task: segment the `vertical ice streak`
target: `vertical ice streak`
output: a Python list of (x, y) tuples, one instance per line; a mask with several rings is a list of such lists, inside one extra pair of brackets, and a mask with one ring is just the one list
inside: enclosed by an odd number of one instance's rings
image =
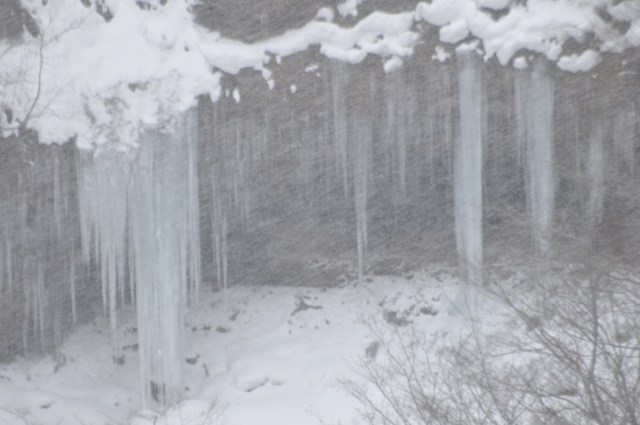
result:
[(454, 109), (453, 95), (454, 89), (454, 83), (451, 82), (451, 78), (449, 72), (444, 72), (442, 78), (442, 86), (437, 89), (437, 99), (444, 99), (443, 103), (444, 111), (442, 115), (443, 137), (443, 143), (445, 162), (449, 165), (448, 174), (453, 176), (455, 166), (452, 157), (455, 150), (454, 143), (454, 126), (455, 118), (453, 117)]
[(26, 356), (29, 351), (29, 326), (31, 306), (32, 299), (31, 298), (32, 289), (31, 287), (32, 285), (27, 283), (23, 285), (24, 306), (23, 327), (22, 331), (23, 343), (23, 355)]
[(13, 271), (12, 248), (11, 239), (7, 236), (5, 236), (5, 252), (6, 270), (7, 282), (9, 290), (10, 296), (13, 292)]
[(72, 310), (72, 322), (74, 325), (77, 321), (77, 313), (76, 290), (76, 276), (75, 265), (74, 260), (75, 262), (75, 257), (73, 247), (70, 257), (69, 265), (70, 269), (69, 273), (70, 287), (70, 291)]
[(154, 329), (151, 325), (157, 321), (154, 315), (154, 308), (156, 304), (154, 293), (158, 271), (155, 265), (155, 255), (157, 250), (155, 234), (156, 222), (155, 210), (153, 206), (154, 201), (153, 186), (153, 158), (151, 145), (154, 141), (147, 135), (144, 145), (139, 154), (132, 176), (130, 191), (132, 201), (129, 205), (129, 233), (130, 243), (133, 248), (133, 257), (136, 287), (136, 310), (138, 321), (138, 335), (141, 381), (141, 387), (143, 406), (148, 406), (152, 403), (151, 390), (152, 373), (156, 368), (155, 356), (157, 352), (154, 348), (155, 340)]
[(462, 268), (462, 273), (467, 281), (476, 283), (482, 281), (483, 244), (482, 225), (482, 148), (481, 107), (482, 103), (481, 94), (481, 70), (479, 60), (474, 51), (459, 51), (457, 57), (459, 64), (459, 96), (460, 118), (460, 135), (456, 142), (454, 154), (454, 214), (457, 248)]
[[(398, 169), (401, 198), (401, 202), (406, 201), (406, 178), (407, 174), (406, 170), (407, 160), (407, 156), (406, 152), (407, 148), (407, 131), (410, 124), (407, 116), (408, 112), (405, 104), (409, 99), (409, 93), (403, 93), (404, 100), (399, 105), (398, 111), (399, 115), (399, 124), (397, 128), (398, 158)], [(406, 83), (403, 80), (402, 85), (404, 89)]]
[[(390, 161), (388, 166), (391, 172), (390, 177), (394, 187), (397, 181), (398, 190), (394, 190), (393, 198), (396, 211), (398, 206), (406, 201), (406, 180), (407, 174), (406, 170), (407, 158), (407, 133), (411, 130), (409, 116), (411, 105), (406, 105), (413, 100), (406, 86), (407, 83), (403, 77), (401, 70), (386, 76), (385, 80), (386, 86), (386, 104), (387, 108), (386, 135), (388, 147), (387, 150)], [(397, 213), (395, 219), (397, 221)]]
[(62, 233), (62, 226), (63, 214), (61, 210), (61, 196), (59, 162), (58, 154), (58, 150), (54, 149), (52, 153), (53, 159), (53, 201), (54, 219), (56, 227), (58, 237), (61, 237)]
[(227, 291), (228, 285), (227, 260), (228, 256), (227, 253), (228, 249), (227, 244), (227, 211), (225, 199), (219, 189), (220, 183), (217, 181), (223, 177), (217, 173), (212, 172), (212, 185), (213, 207), (212, 221), (214, 243), (216, 262), (216, 272), (218, 289)]
[(349, 191), (348, 148), (347, 120), (346, 95), (346, 76), (347, 68), (345, 64), (334, 61), (332, 71), (332, 87), (333, 109), (334, 135), (335, 148), (338, 170), (338, 175), (342, 177), (345, 197), (348, 198)]
[(527, 100), (526, 102), (528, 77), (524, 72), (517, 72), (514, 79), (515, 126), (515, 140), (517, 148), (517, 155), (518, 165), (525, 163), (526, 153), (526, 133), (527, 111)]
[(198, 110), (194, 108), (186, 112), (183, 124), (182, 137), (184, 137), (188, 154), (188, 221), (187, 225), (188, 255), (188, 262), (189, 290), (192, 301), (197, 302), (199, 297), (201, 276), (200, 235), (199, 220), (200, 222), (198, 183), (198, 172), (197, 168), (198, 160), (198, 154), (197, 150), (198, 142)]
[[(5, 272), (4, 268), (5, 264), (6, 256), (5, 250), (6, 244), (0, 244), (0, 291), (4, 291), (5, 281)], [(0, 239), (8, 240), (8, 235), (6, 234), (6, 230), (2, 229), (5, 231), (0, 231)], [(3, 298), (0, 298), (0, 309), (3, 300)], [(9, 297), (11, 297), (12, 293), (9, 293)], [(1, 315), (1, 310), (0, 313)]]
[(603, 126), (601, 118), (595, 117), (593, 125), (589, 137), (589, 148), (587, 170), (589, 185), (589, 197), (587, 213), (588, 227), (593, 238), (595, 230), (602, 220), (604, 205), (604, 194), (605, 190), (604, 181), (604, 154), (603, 141), (604, 137), (603, 130)]
[(34, 309), (34, 336), (38, 333), (40, 334), (40, 347), (43, 352), (45, 350), (44, 321), (46, 305), (46, 297), (44, 293), (45, 289), (44, 288), (44, 266), (40, 263), (38, 266), (35, 297), (36, 299), (36, 306)]
[(527, 193), (528, 207), (533, 224), (534, 242), (539, 252), (545, 256), (549, 250), (549, 235), (553, 218), (554, 190), (553, 163), (553, 122), (554, 88), (553, 80), (548, 73), (546, 60), (539, 58), (534, 64), (527, 83), (525, 101), (527, 105), (526, 129), (527, 183)]
[(613, 138), (615, 150), (618, 157), (617, 160), (624, 164), (627, 172), (633, 175), (634, 167), (635, 145), (635, 135), (636, 111), (633, 103), (629, 102), (615, 112), (613, 119), (614, 121)]
[(364, 268), (364, 258), (367, 247), (367, 229), (368, 165), (369, 148), (371, 136), (371, 124), (362, 113), (356, 113), (352, 118), (353, 131), (350, 137), (354, 146), (354, 151), (352, 156), (353, 164), (353, 177), (354, 197), (356, 217), (356, 229), (358, 260), (358, 272), (359, 282), (363, 282)]

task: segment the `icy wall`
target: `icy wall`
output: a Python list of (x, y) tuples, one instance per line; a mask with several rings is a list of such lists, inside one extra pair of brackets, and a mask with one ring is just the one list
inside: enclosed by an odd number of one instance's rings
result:
[[(379, 2), (349, 2), (302, 11), (285, 33), (276, 16), (265, 12), (259, 31), (242, 33), (209, 2), (195, 8), (198, 22), (213, 29), (194, 25), (188, 2), (65, 1), (23, 3), (28, 32), (4, 39), (0, 59), (2, 154), (0, 273), (0, 359), (54, 352), (73, 325), (103, 314), (116, 330), (121, 309), (137, 310), (143, 392), (146, 404), (171, 403), (180, 397), (180, 338), (184, 308), (204, 290), (220, 290), (232, 285), (336, 285), (348, 281), (365, 282), (370, 274), (408, 275), (411, 270), (433, 262), (459, 262), (461, 274), (471, 281), (483, 281), (483, 269), (507, 261), (516, 263), (534, 254), (567, 261), (578, 255), (597, 255), (632, 263), (638, 248), (638, 92), (640, 10), (630, 1), (436, 1), (419, 4), (394, 2), (394, 11)], [(121, 349), (113, 331), (114, 362)]]

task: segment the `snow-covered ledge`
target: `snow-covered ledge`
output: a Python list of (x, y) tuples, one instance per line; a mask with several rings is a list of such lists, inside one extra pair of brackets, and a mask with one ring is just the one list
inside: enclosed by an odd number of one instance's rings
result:
[[(399, 67), (418, 43), (424, 42), (423, 32), (428, 25), (439, 27), (439, 42), (432, 46), (435, 59), (446, 60), (458, 45), (473, 39), (480, 40), (478, 51), (486, 60), (495, 57), (503, 64), (523, 68), (528, 66), (532, 55), (542, 55), (562, 69), (574, 72), (590, 70), (600, 62), (600, 51), (617, 53), (640, 46), (640, 8), (632, 1), (614, 2), (603, 0), (529, 0), (525, 3), (513, 0), (434, 0), (400, 14), (372, 13), (348, 28), (334, 23), (334, 10), (329, 7), (320, 8), (315, 20), (298, 29), (252, 44), (222, 38), (219, 33), (196, 25), (190, 12), (195, 0), (144, 3), (149, 7), (142, 8), (127, 0), (109, 0), (98, 11), (94, 1), (61, 0), (54, 2), (24, 0), (23, 4), (37, 24), (39, 33), (35, 37), (25, 34), (21, 43), (0, 42), (0, 102), (4, 113), (0, 114), (0, 128), (4, 137), (25, 128), (37, 130), (41, 143), (63, 143), (73, 139), (81, 148), (91, 148), (117, 139), (121, 150), (136, 149), (141, 128), (161, 122), (194, 106), (196, 97), (207, 93), (215, 102), (221, 94), (221, 73), (235, 74), (246, 67), (260, 72), (271, 89), (277, 84), (270, 69), (284, 58), (319, 44), (321, 53), (331, 59), (357, 64), (371, 54), (384, 57), (386, 72)], [(339, 14), (356, 16), (359, 2), (350, 1), (338, 6)], [(568, 42), (583, 43), (592, 36), (593, 40), (580, 51), (564, 51)], [(621, 23), (627, 28), (622, 33), (615, 25)]]

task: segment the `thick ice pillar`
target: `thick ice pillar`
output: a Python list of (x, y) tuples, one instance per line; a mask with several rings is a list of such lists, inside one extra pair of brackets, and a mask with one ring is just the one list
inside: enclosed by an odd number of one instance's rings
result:
[(554, 88), (553, 81), (547, 70), (547, 60), (540, 58), (534, 64), (526, 85), (525, 98), (527, 115), (525, 120), (526, 124), (527, 194), (528, 207), (533, 226), (533, 236), (536, 247), (541, 254), (547, 254), (549, 249), (549, 239), (553, 217), (554, 199), (553, 154), (553, 122)]
[[(195, 111), (190, 111), (184, 119), (179, 119), (162, 129), (148, 129), (143, 132), (136, 158), (107, 149), (97, 155), (88, 152), (79, 155), (79, 190), (83, 248), (85, 260), (89, 262), (93, 256), (99, 263), (105, 313), (110, 317), (114, 354), (120, 349), (117, 343), (117, 306), (128, 301), (135, 302), (137, 314), (142, 393), (144, 406), (169, 405), (179, 401), (182, 393), (181, 367), (183, 357), (181, 352), (183, 319), (188, 291), (194, 301), (197, 297), (200, 275), (200, 262), (197, 163), (197, 125)], [(129, 258), (129, 285), (130, 297), (125, 297), (125, 255)]]
[(197, 200), (197, 186), (194, 157), (197, 141), (192, 122), (188, 116), (185, 121), (171, 129), (162, 130), (152, 129), (145, 131), (142, 137), (139, 157), (133, 166), (130, 202), (130, 234), (134, 255), (141, 382), (144, 405), (170, 405), (179, 401), (182, 393), (181, 367), (182, 363), (182, 332), (187, 288), (197, 292), (197, 282), (192, 281), (199, 276), (199, 266), (194, 258), (199, 258), (199, 236), (193, 227), (198, 223)]
[(456, 141), (454, 156), (454, 212), (456, 239), (457, 248), (463, 276), (469, 282), (478, 283), (482, 281), (483, 243), (482, 226), (482, 174), (481, 81), (481, 63), (475, 52), (462, 50), (457, 52), (457, 58), (459, 66), (460, 135)]

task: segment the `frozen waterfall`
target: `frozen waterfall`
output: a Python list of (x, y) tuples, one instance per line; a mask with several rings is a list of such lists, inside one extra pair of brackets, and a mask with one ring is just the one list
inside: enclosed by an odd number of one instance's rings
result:
[[(205, 291), (224, 290), (235, 285), (297, 285), (312, 286), (365, 285), (377, 274), (409, 279), (425, 267), (458, 261), (460, 277), (472, 283), (484, 282), (498, 266), (512, 262), (569, 257), (580, 242), (614, 258), (632, 262), (640, 240), (638, 228), (638, 99), (628, 88), (636, 77), (631, 73), (571, 74), (552, 69), (544, 56), (521, 56), (518, 69), (507, 68), (493, 60), (484, 61), (467, 43), (449, 61), (434, 60), (431, 50), (421, 47), (397, 69), (385, 68), (385, 59), (369, 57), (357, 64), (345, 64), (313, 52), (265, 64), (273, 73), (246, 70), (220, 78), (220, 99), (198, 98), (198, 107), (181, 117), (141, 131), (137, 149), (114, 140), (89, 151), (68, 145), (43, 146), (29, 132), (0, 146), (6, 166), (2, 168), (0, 244), (0, 325), (11, 330), (0, 343), (0, 357), (7, 361), (21, 355), (55, 354), (65, 337), (77, 325), (103, 315), (110, 328), (113, 360), (117, 366), (129, 353), (123, 352), (123, 322), (136, 314), (142, 390), (146, 407), (171, 404), (181, 399), (182, 332), (187, 309)], [(123, 87), (133, 94), (146, 88)]]
[[(197, 163), (197, 114), (191, 110), (180, 122), (158, 129), (147, 129), (142, 132), (139, 151), (136, 158), (114, 151), (80, 154), (79, 190), (83, 248), (85, 261), (90, 262), (92, 251), (99, 266), (104, 310), (110, 318), (114, 356), (119, 348), (117, 338), (117, 306), (125, 304), (125, 299), (136, 306), (143, 403), (146, 407), (153, 404), (168, 405), (178, 402), (182, 393), (181, 371), (183, 318), (188, 293), (193, 301), (197, 301), (200, 277), (199, 221)], [(127, 259), (129, 267), (128, 282), (125, 278)]]
[(553, 167), (553, 129), (554, 83), (547, 70), (547, 63), (542, 59), (537, 59), (534, 64), (533, 69), (526, 80), (523, 101), (525, 105), (524, 109), (526, 116), (524, 120), (526, 136), (526, 159), (527, 163), (526, 184), (528, 207), (533, 226), (533, 236), (535, 244), (539, 252), (544, 255), (549, 253), (549, 239), (553, 217), (553, 213), (555, 186)]
[(482, 221), (482, 168), (483, 164), (482, 137), (482, 121), (481, 72), (480, 60), (473, 51), (459, 51), (457, 57), (459, 64), (460, 135), (457, 139), (454, 154), (454, 197), (456, 242), (462, 273), (467, 281), (477, 283), (482, 282), (483, 244)]

